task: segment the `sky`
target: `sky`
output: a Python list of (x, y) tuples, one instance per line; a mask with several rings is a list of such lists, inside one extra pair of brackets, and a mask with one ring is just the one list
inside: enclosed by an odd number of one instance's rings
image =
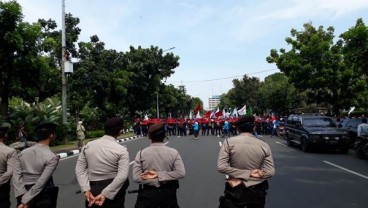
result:
[[(106, 44), (106, 49), (113, 49), (124, 52), (129, 51), (129, 46), (148, 48), (152, 45), (164, 49), (175, 48), (165, 52), (171, 52), (180, 57), (180, 66), (175, 69), (175, 73), (166, 80), (166, 84), (184, 85), (189, 95), (200, 98), (204, 104), (204, 108), (208, 107), (208, 97), (225, 93), (233, 87), (232, 79), (240, 79), (245, 75), (252, 77), (257, 77), (262, 81), (268, 76), (279, 71), (275, 65), (267, 63), (266, 58), (272, 49), (289, 48), (284, 39), (290, 36), (290, 29), (303, 30), (303, 23), (311, 23), (315, 26), (334, 27), (336, 37), (355, 25), (357, 19), (362, 17), (364, 22), (368, 25), (368, 0), (202, 0), (76, 0), (65, 0), (65, 11), (80, 19), (79, 27), (82, 29), (79, 41), (89, 41), (92, 35), (97, 35), (101, 41)], [(25, 21), (36, 22), (39, 18), (55, 20), (61, 29), (61, 22), (62, 0), (18, 0), (22, 7)]]

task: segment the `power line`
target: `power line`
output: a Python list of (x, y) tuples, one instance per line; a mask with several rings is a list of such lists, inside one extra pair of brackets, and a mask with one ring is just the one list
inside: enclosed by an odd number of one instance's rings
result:
[[(184, 81), (184, 83), (189, 83), (204, 82), (217, 81), (219, 80), (232, 79), (240, 77), (243, 77), (244, 75), (248, 75), (246, 76), (262, 73), (271, 71), (280, 70), (278, 69), (271, 69), (267, 70), (251, 73), (240, 75), (228, 77), (217, 78), (204, 80), (187, 81)], [(181, 82), (183, 82), (182, 80)], [(172, 83), (174, 83), (173, 81)]]

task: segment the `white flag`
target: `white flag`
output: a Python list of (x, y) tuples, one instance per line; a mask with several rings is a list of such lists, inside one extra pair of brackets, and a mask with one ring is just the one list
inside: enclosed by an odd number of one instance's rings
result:
[(189, 119), (193, 119), (193, 115), (191, 110), (190, 112), (189, 117)]
[(224, 107), (223, 110), (222, 114), (225, 119), (226, 117), (226, 112)]
[(355, 110), (355, 106), (352, 107), (351, 106), (348, 112), (348, 115), (351, 115), (349, 114)]
[(200, 119), (201, 118), (200, 113), (200, 112), (199, 110), (196, 116), (197, 119)]
[(239, 111), (238, 109), (238, 114), (239, 116), (247, 114), (246, 113), (246, 105), (244, 105)]

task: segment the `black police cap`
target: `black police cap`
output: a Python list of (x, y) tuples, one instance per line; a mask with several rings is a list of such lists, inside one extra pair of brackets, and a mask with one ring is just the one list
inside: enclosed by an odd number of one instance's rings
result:
[(48, 130), (55, 131), (58, 125), (57, 123), (48, 121), (44, 121), (37, 125), (36, 130), (36, 131), (43, 130)]
[(110, 118), (112, 119), (108, 119), (105, 123), (104, 125), (105, 129), (115, 128), (119, 127), (123, 128), (123, 119), (121, 118)]
[(243, 116), (239, 118), (237, 122), (234, 122), (234, 125), (238, 126), (242, 125), (246, 123), (254, 123), (255, 121), (255, 117), (253, 116), (245, 115), (247, 116)]
[(148, 134), (152, 134), (156, 133), (160, 131), (165, 131), (165, 123), (160, 122), (162, 123), (157, 123), (150, 126), (148, 130)]

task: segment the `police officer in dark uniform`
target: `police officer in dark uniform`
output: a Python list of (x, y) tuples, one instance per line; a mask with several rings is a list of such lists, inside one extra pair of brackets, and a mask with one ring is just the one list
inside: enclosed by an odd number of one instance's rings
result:
[(218, 163), (218, 172), (229, 175), (225, 187), (225, 195), (220, 197), (220, 208), (264, 208), (266, 192), (268, 185), (267, 179), (271, 177), (275, 174), (275, 170), (271, 150), (268, 144), (261, 140), (256, 138), (252, 133), (255, 127), (255, 120), (254, 116), (244, 116), (238, 120), (235, 124), (240, 132), (240, 135), (226, 139), (225, 140), (219, 152)]
[(5, 145), (5, 142), (7, 138), (7, 132), (9, 128), (9, 126), (3, 123), (0, 127), (0, 207), (5, 208), (10, 208), (11, 203), (10, 202), (10, 184), (11, 178), (13, 174), (14, 165), (17, 157), (16, 150)]
[(104, 136), (88, 143), (83, 147), (78, 159), (75, 170), (78, 182), (86, 199), (85, 207), (92, 207), (119, 208), (124, 208), (126, 190), (129, 184), (128, 178), (129, 164), (129, 153), (125, 147), (116, 142), (116, 138), (119, 136), (123, 126), (123, 120), (120, 118), (113, 118), (106, 121), (104, 126), (105, 132)]
[(151, 145), (148, 147), (138, 152), (135, 158), (133, 169), (133, 178), (135, 182), (140, 183), (140, 188), (135, 206), (135, 208), (178, 208), (179, 206), (177, 202), (176, 191), (179, 186), (178, 178), (179, 180), (185, 176), (185, 170), (183, 162), (178, 151), (163, 144), (163, 141), (166, 136), (164, 125), (164, 123), (160, 123), (151, 125), (148, 131), (148, 137), (151, 141)]
[(50, 122), (43, 122), (36, 127), (36, 132), (38, 140), (37, 144), (22, 151), (18, 156), (19, 157), (15, 164), (14, 176), (13, 181), (15, 195), (18, 201), (18, 208), (55, 208), (57, 203), (58, 187), (54, 186), (52, 175), (58, 165), (59, 157), (52, 152), (49, 147), (50, 144), (56, 136), (56, 130), (57, 124)]

